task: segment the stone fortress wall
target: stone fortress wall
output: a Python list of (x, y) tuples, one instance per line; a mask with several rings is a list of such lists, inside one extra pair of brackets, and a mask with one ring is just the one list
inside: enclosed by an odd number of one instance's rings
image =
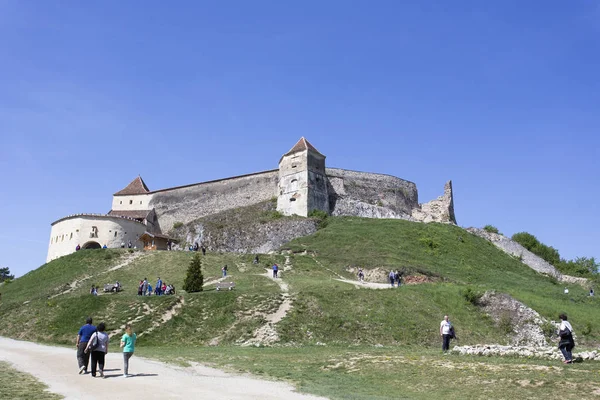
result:
[(272, 199), (276, 194), (278, 170), (274, 170), (230, 178), (152, 192), (152, 196), (149, 206), (155, 209), (161, 231), (165, 233), (172, 230), (174, 223), (180, 222), (185, 224), (202, 217), (227, 210), (251, 205)]
[[(139, 236), (146, 231), (156, 234), (167, 234), (173, 230), (175, 223), (186, 224), (203, 217), (229, 210), (252, 205), (277, 198), (277, 208), (285, 215), (297, 214), (305, 217), (313, 209), (321, 210), (335, 216), (354, 216), (372, 218), (399, 218), (413, 221), (455, 223), (451, 182), (446, 183), (444, 195), (429, 203), (419, 204), (417, 187), (414, 183), (389, 175), (325, 167), (325, 156), (320, 153), (303, 138), (281, 158), (278, 169), (201, 183), (152, 191), (147, 188), (140, 176), (124, 189), (114, 194), (110, 215), (83, 214), (60, 219), (53, 223), (47, 261), (73, 252), (77, 244), (83, 246), (92, 239), (102, 246), (119, 247), (122, 241), (132, 241), (140, 248)], [(98, 237), (90, 238), (90, 229), (96, 227)], [(64, 234), (70, 239), (63, 239)]]

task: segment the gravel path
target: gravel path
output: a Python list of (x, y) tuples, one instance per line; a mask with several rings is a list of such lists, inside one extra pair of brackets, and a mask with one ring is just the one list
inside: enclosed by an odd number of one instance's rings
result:
[[(49, 386), (49, 391), (63, 395), (67, 399), (125, 399), (129, 400), (138, 398), (149, 399), (194, 399), (198, 398), (217, 399), (262, 399), (316, 400), (325, 398), (298, 394), (289, 384), (261, 380), (245, 376), (230, 374), (219, 370), (198, 365), (188, 368), (181, 368), (134, 356), (130, 361), (130, 372), (135, 376), (128, 378), (122, 378), (122, 354), (117, 352), (107, 354), (106, 371), (107, 379), (93, 378), (89, 375), (78, 375), (75, 349), (48, 346), (0, 337), (0, 360), (8, 361), (17, 369), (31, 374)], [(117, 347), (113, 342), (112, 349), (116, 351)]]

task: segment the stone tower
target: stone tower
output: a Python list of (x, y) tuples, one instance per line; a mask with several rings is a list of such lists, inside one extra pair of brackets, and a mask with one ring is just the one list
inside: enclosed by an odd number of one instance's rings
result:
[(292, 149), (281, 157), (279, 164), (279, 177), (277, 210), (285, 215), (294, 215), (307, 216), (311, 211), (317, 209), (329, 213), (329, 202), (327, 180), (325, 169), (325, 157), (303, 137), (292, 147)]

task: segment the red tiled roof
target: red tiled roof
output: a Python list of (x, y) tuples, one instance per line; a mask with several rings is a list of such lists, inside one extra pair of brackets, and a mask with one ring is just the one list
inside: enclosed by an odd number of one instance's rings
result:
[(112, 210), (107, 214), (110, 216), (118, 216), (135, 219), (146, 219), (146, 218), (150, 212), (150, 210)]
[(123, 189), (113, 195), (132, 195), (145, 194), (149, 192), (148, 188), (140, 176), (138, 176), (128, 185)]
[(310, 150), (322, 155), (318, 150), (303, 137), (301, 137), (301, 139), (293, 146), (291, 150), (287, 152), (284, 156), (287, 156), (301, 151)]

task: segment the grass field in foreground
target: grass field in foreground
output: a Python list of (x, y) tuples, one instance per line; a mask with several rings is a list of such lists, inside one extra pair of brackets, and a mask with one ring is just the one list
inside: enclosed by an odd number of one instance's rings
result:
[(8, 363), (0, 361), (0, 395), (2, 399), (23, 400), (36, 400), (40, 399), (49, 400), (56, 400), (64, 398), (57, 394), (49, 392), (46, 385), (38, 381), (32, 376), (26, 373), (17, 370), (11, 367)]
[(192, 348), (150, 347), (145, 348), (140, 346), (136, 354), (182, 364), (189, 362), (198, 362), (238, 373), (249, 373), (262, 378), (284, 380), (293, 384), (302, 392), (343, 400), (421, 399), (426, 400), (439, 398), (454, 399), (544, 399), (557, 397), (563, 399), (587, 399), (600, 397), (600, 363), (594, 362), (566, 365), (559, 362), (518, 358), (491, 358), (442, 355), (440, 350), (426, 349), (414, 347), (366, 347), (309, 346), (288, 348), (254, 348), (233, 346)]

